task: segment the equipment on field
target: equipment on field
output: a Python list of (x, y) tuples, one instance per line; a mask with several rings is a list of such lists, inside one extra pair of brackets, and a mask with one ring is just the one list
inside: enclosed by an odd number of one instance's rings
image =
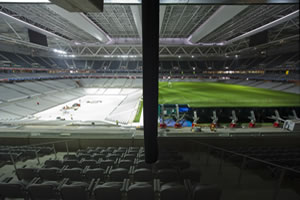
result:
[(201, 129), (200, 124), (197, 123), (197, 122), (199, 119), (198, 115), (197, 117), (197, 113), (198, 112), (194, 111), (194, 114), (192, 126), (192, 132), (201, 132)]
[(180, 122), (185, 116), (185, 112), (181, 117), (177, 119), (175, 123), (174, 128), (181, 128), (182, 127), (182, 123), (181, 125)]
[(160, 115), (161, 119), (160, 128), (164, 129), (165, 128), (167, 127), (165, 123), (164, 114), (164, 106), (162, 103), (161, 107), (161, 111)]
[(194, 127), (192, 127), (191, 131), (194, 132), (201, 132), (201, 128), (200, 124), (195, 124)]
[(185, 114), (182, 115), (182, 117), (180, 117), (179, 112), (179, 107), (177, 103), (176, 106), (176, 117), (175, 115), (176, 121), (174, 127), (175, 128), (181, 128), (182, 126), (179, 122), (184, 118)]
[(78, 108), (82, 105), (78, 103), (74, 103), (71, 107), (67, 105), (66, 105), (61, 109), (63, 110), (67, 110), (74, 109), (75, 111), (79, 109)]
[(197, 126), (197, 121), (199, 120), (199, 116), (198, 118), (197, 113), (198, 112), (194, 111), (194, 114), (192, 126), (193, 128), (196, 124)]
[(252, 115), (248, 116), (248, 120), (249, 118), (250, 120), (248, 127), (250, 128), (254, 128), (255, 127), (256, 119), (254, 111), (250, 111), (250, 114)]
[(232, 116), (229, 118), (232, 120), (230, 124), (230, 128), (235, 128), (236, 126), (236, 122), (237, 124), (238, 118), (236, 116), (235, 110), (232, 110)]
[(300, 121), (299, 119), (297, 120), (285, 120), (283, 125), (283, 129), (284, 129), (294, 132), (299, 132), (300, 130)]
[(293, 115), (289, 115), (288, 118), (292, 120), (300, 120), (300, 117), (299, 119), (295, 110), (292, 110)]
[(211, 122), (210, 129), (212, 132), (216, 132), (216, 124), (212, 123)]
[(213, 111), (213, 116), (210, 118), (213, 120), (210, 126), (210, 130), (212, 131), (216, 131), (217, 124), (218, 122), (218, 118), (216, 112), (217, 111)]
[(285, 120), (280, 117), (278, 110), (275, 110), (275, 115), (270, 116), (272, 117), (267, 117), (267, 118), (275, 120), (274, 124), (273, 122), (273, 127), (278, 128), (280, 127), (280, 122), (284, 122)]

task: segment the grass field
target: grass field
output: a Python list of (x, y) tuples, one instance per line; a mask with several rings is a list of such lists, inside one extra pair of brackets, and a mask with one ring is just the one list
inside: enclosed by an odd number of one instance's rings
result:
[(159, 82), (159, 104), (188, 104), (192, 107), (289, 107), (300, 106), (300, 95), (259, 88), (245, 86), (220, 83), (198, 82), (173, 82), (171, 87), (168, 87), (168, 82)]
[(143, 107), (143, 101), (142, 99), (139, 103), (139, 106), (134, 119), (133, 122), (139, 122), (140, 120)]

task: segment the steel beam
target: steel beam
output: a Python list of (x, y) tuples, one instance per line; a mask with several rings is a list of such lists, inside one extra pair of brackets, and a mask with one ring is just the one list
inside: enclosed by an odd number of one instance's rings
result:
[(255, 29), (243, 34), (225, 42), (224, 45), (227, 45), (237, 41), (243, 39), (247, 37), (249, 37), (258, 33), (274, 27), (280, 24), (288, 21), (294, 18), (299, 17), (299, 10), (297, 10), (287, 15), (269, 23)]
[(163, 22), (166, 8), (166, 6), (162, 5), (160, 6), (159, 17), (159, 31), (160, 33)]
[(131, 5), (130, 8), (133, 15), (134, 20), (138, 33), (140, 38), (142, 38), (142, 23), (141, 21), (142, 19), (141, 6), (137, 5)]
[[(297, 0), (160, 0), (160, 3), (163, 4), (207, 4), (211, 5), (212, 4), (227, 5), (231, 5), (252, 4), (297, 4), (300, 2)], [(36, 3), (51, 4), (50, 0), (0, 0), (0, 3), (25, 3), (29, 4)], [(104, 0), (105, 5), (106, 4), (131, 4), (135, 5), (137, 4), (141, 4), (141, 0)]]
[(67, 43), (70, 43), (70, 41), (65, 38), (48, 31), (31, 24), (17, 18), (7, 14), (1, 11), (0, 12), (0, 17), (3, 17), (5, 19), (11, 20), (20, 25), (35, 31), (45, 35), (48, 36), (56, 38)]
[(189, 36), (188, 40), (192, 43), (196, 43), (207, 35), (209, 34), (230, 20), (235, 16), (247, 8), (249, 6), (221, 6), (214, 14), (207, 19), (204, 23), (199, 26), (193, 34)]
[(70, 22), (80, 29), (84, 31), (95, 38), (99, 40), (100, 42), (105, 43), (109, 41), (110, 41), (110, 37), (102, 30), (89, 19), (85, 14), (81, 13), (72, 13), (65, 10), (55, 5), (47, 5), (47, 7), (56, 13)]

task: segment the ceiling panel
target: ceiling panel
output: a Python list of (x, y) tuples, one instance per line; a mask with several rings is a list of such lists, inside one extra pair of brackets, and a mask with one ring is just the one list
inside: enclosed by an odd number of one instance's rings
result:
[(132, 13), (129, 5), (105, 5), (104, 8), (104, 12), (102, 13), (87, 13), (86, 15), (96, 24), (110, 36), (112, 37), (123, 38), (138, 38), (138, 32), (133, 18), (133, 14)]

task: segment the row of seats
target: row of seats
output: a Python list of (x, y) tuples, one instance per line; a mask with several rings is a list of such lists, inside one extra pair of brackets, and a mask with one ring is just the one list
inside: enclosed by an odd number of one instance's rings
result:
[(63, 166), (67, 166), (73, 168), (85, 168), (87, 165), (91, 168), (95, 168), (99, 167), (101, 168), (105, 168), (109, 166), (117, 167), (129, 169), (133, 165), (137, 168), (149, 168), (155, 170), (166, 168), (176, 168), (185, 169), (191, 166), (188, 161), (183, 160), (183, 157), (176, 152), (161, 152), (158, 159), (160, 159), (153, 165), (149, 165), (144, 162), (145, 156), (143, 150), (135, 150), (131, 149), (127, 150), (123, 149), (114, 149), (116, 150), (108, 149), (98, 149), (96, 150), (81, 150), (77, 151), (77, 154), (67, 154), (63, 156), (63, 160), (52, 160), (50, 159), (45, 162), (45, 167), (53, 167), (62, 168)]
[(18, 180), (8, 177), (0, 181), (0, 197), (5, 198), (20, 198), (36, 200), (46, 199), (69, 200), (135, 200), (200, 200), (204, 199), (211, 200), (219, 200), (221, 195), (221, 189), (214, 185), (200, 185), (201, 172), (197, 169), (191, 168), (189, 162), (184, 160), (182, 155), (175, 151), (160, 151), (160, 160), (153, 164), (146, 164), (144, 158), (144, 149), (139, 147), (106, 147), (79, 149), (76, 153), (65, 154), (62, 159), (50, 159), (45, 161), (41, 167), (27, 167), (17, 168), (16, 173)]
[(182, 180), (188, 179), (194, 182), (199, 182), (200, 180), (201, 172), (197, 169), (192, 168), (182, 169), (178, 169), (170, 168), (160, 169), (154, 172), (150, 169), (146, 168), (135, 168), (135, 166), (131, 166), (130, 169), (123, 168), (110, 166), (106, 168), (91, 168), (88, 166), (85, 168), (71, 168), (65, 167), (61, 169), (53, 167), (51, 168), (17, 168), (16, 172), (18, 179), (24, 181), (29, 182), (35, 178), (40, 178), (43, 180), (52, 181), (56, 181), (68, 178), (73, 181), (88, 181), (94, 178), (98, 178), (103, 181), (121, 181), (126, 178), (136, 181), (150, 181), (154, 179), (157, 179), (164, 183), (169, 182), (184, 181)]
[(88, 200), (92, 199), (99, 200), (120, 200), (124, 199), (131, 200), (152, 200), (156, 199), (165, 200), (200, 200), (204, 199), (209, 200), (219, 200), (221, 195), (221, 190), (215, 185), (202, 185), (198, 183), (194, 184), (186, 179), (184, 183), (172, 182), (161, 185), (157, 180), (150, 182), (132, 182), (128, 179), (124, 179), (123, 181), (101, 182), (99, 179), (88, 182), (76, 182), (65, 179), (59, 182), (53, 181), (42, 181), (41, 179), (37, 178), (26, 184), (20, 181), (16, 181), (10, 182), (12, 178), (7, 178), (0, 182), (0, 194), (2, 198), (21, 198), (35, 200), (61, 199), (66, 200)]
[[(300, 147), (268, 147), (246, 146), (241, 146), (239, 147), (229, 147), (225, 149), (254, 158), (269, 162), (280, 166), (287, 167), (294, 169), (299, 171), (300, 167)], [(268, 165), (262, 162), (255, 160), (250, 159), (246, 159), (245, 168), (253, 170), (262, 170), (267, 174), (274, 178), (279, 178), (282, 169), (272, 165)], [(240, 167), (240, 166), (243, 161), (243, 157), (233, 154), (228, 153), (224, 155), (219, 151), (215, 150), (210, 152), (217, 157), (223, 156), (223, 158), (229, 160), (235, 164)], [(300, 178), (300, 174), (291, 171), (287, 171), (286, 176), (292, 179)]]
[(0, 161), (5, 163), (9, 163), (13, 160), (12, 159), (15, 161), (20, 161), (20, 160), (24, 161), (28, 159), (32, 159), (37, 157), (38, 156), (42, 156), (51, 154), (53, 152), (53, 148), (49, 147), (40, 147), (20, 146), (2, 146), (4, 145), (0, 146)]
[[(229, 150), (252, 157), (256, 158), (270, 162), (284, 166), (287, 166), (292, 168), (300, 165), (300, 148), (298, 147), (254, 147), (248, 146), (250, 147), (241, 147), (229, 148)], [(232, 161), (236, 161), (240, 160), (240, 159), (234, 156), (230, 158)]]

